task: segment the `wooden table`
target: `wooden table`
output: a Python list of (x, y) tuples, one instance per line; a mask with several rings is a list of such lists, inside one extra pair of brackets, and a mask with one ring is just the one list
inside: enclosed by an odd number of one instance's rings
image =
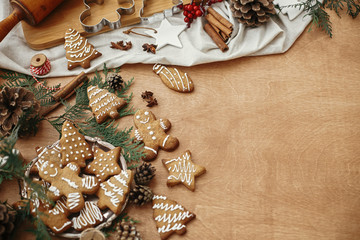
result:
[[(151, 109), (157, 116), (170, 119), (173, 125), (169, 133), (180, 140), (180, 147), (172, 153), (162, 151), (153, 163), (157, 169), (157, 174), (151, 186), (155, 193), (164, 194), (180, 203), (197, 215), (196, 219), (188, 224), (188, 233), (182, 237), (174, 236), (170, 239), (267, 239), (307, 239), (321, 240), (338, 239), (360, 239), (360, 50), (359, 46), (360, 32), (360, 18), (354, 20), (343, 14), (341, 19), (331, 12), (334, 32), (333, 39), (318, 31), (303, 34), (287, 53), (279, 55), (242, 58), (225, 62), (206, 64), (182, 69), (190, 75), (195, 83), (195, 91), (190, 94), (181, 94), (169, 90), (152, 71), (152, 65), (123, 65), (121, 73), (124, 79), (136, 78), (130, 90), (134, 93), (133, 105), (138, 108), (146, 108), (140, 96), (143, 91), (148, 90), (154, 92), (159, 104)], [(206, 166), (208, 173), (196, 179), (196, 192), (191, 192), (181, 185), (171, 188), (166, 187), (167, 170), (161, 165), (161, 159), (178, 156), (187, 149), (191, 150), (196, 163)], [(58, 134), (48, 123), (42, 123), (37, 136), (18, 141), (17, 146), (28, 161), (35, 157), (34, 147), (50, 144), (58, 139)], [(144, 239), (159, 239), (152, 216), (152, 209), (150, 205), (141, 208), (128, 206), (127, 211), (132, 218), (141, 221), (138, 228)], [(0, 199), (12, 202), (18, 199), (16, 182), (10, 182), (0, 185)], [(132, 126), (132, 117), (126, 117), (119, 120), (120, 128)], [(21, 229), (17, 232), (19, 239), (36, 239)], [(52, 79), (52, 82), (68, 82), (72, 78)], [(59, 109), (51, 115), (57, 115), (63, 110)]]

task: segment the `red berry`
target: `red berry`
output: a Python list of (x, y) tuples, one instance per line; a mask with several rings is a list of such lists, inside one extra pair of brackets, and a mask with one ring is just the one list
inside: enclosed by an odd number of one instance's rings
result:
[(195, 14), (196, 16), (201, 17), (203, 14), (201, 10), (197, 10)]
[(185, 16), (186, 16), (190, 13), (188, 11), (184, 11), (183, 14)]
[(191, 4), (194, 6), (196, 6), (196, 2), (195, 1)]
[(187, 23), (191, 20), (187, 17), (185, 17), (184, 20), (184, 22), (188, 22)]
[(178, 6), (179, 9), (183, 9), (183, 4), (179, 5)]
[(193, 14), (189, 14), (186, 16), (190, 19), (192, 19), (193, 18)]
[(188, 11), (188, 5), (185, 5), (184, 7), (184, 11)]
[(194, 10), (190, 12), (191, 14), (195, 15), (195, 11)]
[(200, 9), (200, 7), (198, 6), (194, 6), (194, 10), (196, 11)]
[(188, 11), (192, 11), (193, 10), (193, 6), (191, 5), (188, 6)]

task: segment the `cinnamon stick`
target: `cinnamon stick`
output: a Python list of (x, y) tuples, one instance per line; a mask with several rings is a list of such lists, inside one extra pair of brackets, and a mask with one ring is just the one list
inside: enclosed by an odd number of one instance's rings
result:
[(225, 26), (220, 22), (211, 14), (207, 14), (205, 17), (208, 22), (212, 25), (214, 25), (218, 28), (224, 33), (228, 36), (230, 36), (232, 32), (233, 31)]
[(224, 52), (229, 49), (228, 48), (227, 44), (223, 41), (217, 33), (208, 22), (204, 25), (204, 29), (207, 33), (212, 39), (220, 49), (223, 53)]
[(221, 37), (224, 42), (225, 42), (229, 39), (228, 38), (222, 31), (221, 33), (221, 30), (214, 25), (210, 24), (218, 35)]
[(226, 27), (229, 29), (232, 29), (233, 28), (233, 24), (230, 22), (217, 12), (211, 7), (210, 7), (206, 10), (212, 15), (221, 23)]

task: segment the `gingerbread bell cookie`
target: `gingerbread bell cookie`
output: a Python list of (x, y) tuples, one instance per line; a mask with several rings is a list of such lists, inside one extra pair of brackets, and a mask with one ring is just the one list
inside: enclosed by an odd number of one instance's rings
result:
[(178, 139), (165, 133), (171, 128), (171, 122), (167, 119), (162, 119), (156, 120), (155, 115), (151, 111), (145, 110), (138, 110), (134, 116), (134, 124), (136, 128), (132, 133), (135, 140), (140, 141), (144, 143), (144, 151), (145, 157), (142, 159), (145, 161), (149, 161), (155, 159), (158, 153), (159, 148), (163, 149), (167, 151), (171, 151), (177, 148), (179, 144)]
[(196, 217), (195, 214), (189, 211), (175, 201), (171, 200), (164, 196), (158, 195), (154, 195), (152, 203), (153, 205), (153, 217), (156, 223), (157, 228), (160, 235), (161, 239), (166, 239), (174, 233), (181, 235), (186, 232), (186, 224)]
[(183, 93), (191, 92), (194, 90), (194, 86), (193, 82), (186, 72), (185, 73), (180, 70), (176, 68), (171, 67), (167, 67), (163, 65), (157, 64), (153, 65), (153, 70), (158, 76), (159, 74), (160, 78), (165, 85), (169, 88), (175, 91)]
[(103, 55), (95, 49), (94, 46), (89, 43), (88, 44), (88, 40), (80, 35), (75, 29), (69, 28), (65, 34), (65, 43), (64, 47), (66, 51), (66, 57), (68, 61), (68, 71), (78, 66), (80, 66), (86, 69), (90, 67), (90, 61)]
[(86, 142), (85, 138), (75, 127), (70, 121), (64, 121), (62, 128), (62, 136), (60, 140), (61, 150), (61, 163), (64, 167), (69, 163), (73, 162), (81, 167), (85, 167), (86, 163), (84, 162), (88, 159), (93, 159), (93, 154), (90, 145)]
[(189, 190), (194, 191), (195, 189), (195, 178), (205, 173), (206, 171), (205, 167), (198, 165), (193, 163), (191, 157), (191, 152), (188, 150), (178, 158), (168, 159), (163, 159), (162, 162), (167, 169), (169, 173), (168, 179), (166, 184), (171, 187), (180, 183), (184, 184)]
[(104, 89), (101, 89), (96, 86), (89, 86), (87, 90), (89, 101), (89, 106), (91, 107), (92, 111), (95, 116), (97, 123), (101, 123), (105, 121), (108, 117), (115, 119), (120, 117), (118, 111), (122, 108), (127, 104), (126, 101), (121, 98), (118, 97), (114, 94)]

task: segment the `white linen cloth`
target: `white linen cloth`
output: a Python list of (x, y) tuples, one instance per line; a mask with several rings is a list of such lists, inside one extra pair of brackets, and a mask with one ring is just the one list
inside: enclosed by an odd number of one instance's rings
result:
[[(7, 69), (23, 73), (29, 74), (30, 60), (35, 54), (44, 53), (51, 61), (52, 69), (45, 77), (51, 77), (76, 75), (83, 71), (87, 73), (102, 69), (105, 62), (110, 69), (128, 63), (141, 63), (150, 64), (159, 63), (171, 65), (188, 66), (211, 62), (224, 61), (241, 57), (283, 53), (289, 49), (312, 19), (299, 9), (293, 9), (286, 14), (280, 13), (266, 24), (257, 28), (247, 28), (232, 17), (228, 2), (224, 1), (211, 6), (234, 24), (234, 30), (229, 44), (229, 51), (222, 53), (203, 29), (204, 19), (196, 19), (191, 26), (178, 36), (184, 47), (180, 48), (168, 45), (159, 50), (156, 54), (144, 52), (141, 46), (145, 43), (155, 43), (155, 39), (132, 34), (127, 35), (122, 32), (130, 27), (126, 27), (88, 38), (89, 42), (94, 45), (97, 50), (102, 53), (102, 56), (92, 61), (89, 70), (78, 67), (71, 71), (67, 70), (67, 62), (63, 45), (39, 51), (33, 50), (26, 44), (20, 23), (15, 27), (0, 44), (0, 68)], [(110, 41), (119, 41), (121, 40), (133, 42), (133, 47), (127, 51), (116, 50), (110, 48)], [(12, 11), (8, 0), (0, 1), (0, 20), (6, 18)], [(172, 25), (185, 25), (182, 12), (167, 18)], [(160, 21), (146, 25), (142, 24), (136, 25), (156, 28), (160, 26)], [(273, 4), (288, 5), (288, 0), (275, 0)]]

